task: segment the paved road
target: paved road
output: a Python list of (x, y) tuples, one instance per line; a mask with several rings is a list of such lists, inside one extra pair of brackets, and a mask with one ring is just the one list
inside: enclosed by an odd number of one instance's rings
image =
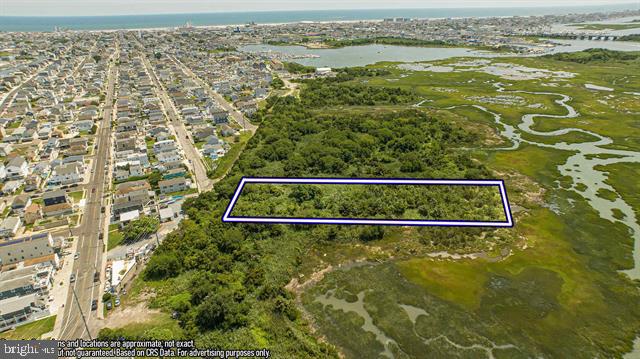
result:
[[(13, 101), (14, 98), (17, 93), (24, 85), (28, 83), (36, 77), (40, 71), (38, 70), (26, 80), (21, 83), (17, 86), (12, 89), (6, 94), (4, 98), (0, 104), (0, 116), (2, 116), (8, 108)], [(50, 64), (45, 67), (51, 66)]]
[(246, 130), (250, 131), (254, 134), (258, 127), (259, 126), (253, 124), (239, 111), (222, 96), (211, 88), (211, 86), (197, 76), (193, 71), (174, 56), (170, 55), (169, 58), (182, 68), (183, 72), (194, 79), (197, 83), (205, 89), (210, 96), (214, 98), (219, 105), (226, 111), (228, 111), (230, 115), (235, 122)]
[(155, 86), (158, 96), (161, 100), (166, 113), (176, 133), (177, 138), (189, 162), (190, 167), (195, 176), (196, 183), (198, 187), (199, 192), (204, 192), (212, 189), (213, 185), (212, 181), (208, 178), (206, 169), (203, 162), (200, 154), (193, 143), (187, 138), (188, 133), (180, 116), (172, 101), (155, 73), (152, 65), (144, 53), (142, 53), (143, 62), (151, 79)]
[[(73, 264), (72, 273), (76, 274), (77, 279), (72, 285), (78, 298), (74, 298), (73, 291), (69, 291), (65, 306), (63, 320), (59, 337), (66, 339), (87, 338), (97, 333), (87, 333), (78, 305), (89, 324), (97, 319), (97, 313), (91, 310), (91, 302), (95, 299), (101, 301), (100, 281), (94, 283), (94, 273), (100, 269), (101, 281), (104, 276), (102, 265), (104, 242), (99, 237), (99, 233), (104, 230), (101, 209), (104, 190), (108, 174), (108, 154), (111, 144), (111, 126), (115, 85), (117, 74), (117, 67), (112, 65), (109, 70), (107, 90), (102, 122), (99, 128), (96, 142), (97, 146), (90, 182), (87, 186), (87, 200), (80, 225), (76, 232), (78, 236), (77, 250), (81, 255)], [(116, 50), (113, 58), (117, 57), (118, 50)], [(91, 323), (88, 328), (92, 328)]]

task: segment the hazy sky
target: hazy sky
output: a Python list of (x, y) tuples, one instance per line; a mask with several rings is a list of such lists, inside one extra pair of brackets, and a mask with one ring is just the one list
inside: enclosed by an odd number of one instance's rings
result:
[[(256, 11), (289, 10), (381, 8), (417, 8), (490, 7), (543, 6), (600, 5), (607, 4), (634, 3), (633, 0), (567, 0), (563, 1), (551, 0), (454, 0), (447, 1), (433, 0), (265, 0), (261, 1), (249, 0), (0, 0), (0, 16), (16, 16), (25, 15), (50, 16), (144, 14), (214, 12), (227, 11)], [(636, 0), (635, 3), (640, 4), (640, 0)]]

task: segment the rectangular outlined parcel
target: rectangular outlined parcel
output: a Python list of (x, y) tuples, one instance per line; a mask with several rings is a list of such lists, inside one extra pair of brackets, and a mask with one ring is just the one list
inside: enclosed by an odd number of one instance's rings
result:
[[(478, 180), (456, 179), (395, 179), (373, 178), (282, 178), (260, 177), (243, 177), (239, 183), (222, 217), (222, 222), (240, 223), (284, 224), (368, 225), (403, 226), (429, 226), (470, 227), (513, 227), (514, 224), (504, 182), (503, 180)], [(435, 186), (439, 185), (456, 186), (495, 186), (499, 191), (505, 217), (505, 221), (492, 221), (448, 220), (390, 219), (346, 218), (309, 218), (275, 217), (245, 216), (232, 216), (231, 214), (245, 185), (250, 183), (267, 184), (284, 184), (347, 185), (351, 184), (364, 185), (416, 185)]]

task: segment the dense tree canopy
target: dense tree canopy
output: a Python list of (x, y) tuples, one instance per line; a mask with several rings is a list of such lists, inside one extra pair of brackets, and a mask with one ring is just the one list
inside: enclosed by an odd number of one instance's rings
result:
[(594, 48), (578, 52), (559, 53), (545, 56), (546, 57), (561, 61), (581, 63), (582, 64), (598, 62), (617, 61), (631, 61), (640, 59), (640, 52), (630, 52), (609, 50), (600, 48)]

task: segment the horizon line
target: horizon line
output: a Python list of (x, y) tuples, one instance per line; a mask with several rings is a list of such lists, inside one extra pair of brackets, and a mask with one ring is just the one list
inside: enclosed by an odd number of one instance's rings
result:
[[(427, 10), (431, 9), (438, 10), (448, 9), (452, 10), (471, 9), (506, 9), (529, 8), (597, 8), (605, 6), (630, 6), (630, 8), (624, 10), (640, 10), (640, 2), (629, 2), (625, 1), (609, 4), (577, 5), (531, 5), (521, 6), (517, 5), (509, 6), (483, 6), (485, 7), (473, 6), (433, 7), (386, 7), (364, 8), (326, 9), (311, 9), (289, 10), (285, 9), (275, 10), (228, 10), (197, 12), (180, 12), (125, 14), (93, 15), (7, 15), (1, 14), (0, 18), (70, 18), (109, 17), (126, 17), (145, 16), (190, 15), (232, 14), (255, 13), (272, 13), (295, 12), (308, 12), (327, 11), (331, 12), (350, 11), (385, 10)], [(620, 11), (622, 9), (616, 9), (611, 12)], [(535, 16), (543, 16), (541, 15), (532, 15)]]

